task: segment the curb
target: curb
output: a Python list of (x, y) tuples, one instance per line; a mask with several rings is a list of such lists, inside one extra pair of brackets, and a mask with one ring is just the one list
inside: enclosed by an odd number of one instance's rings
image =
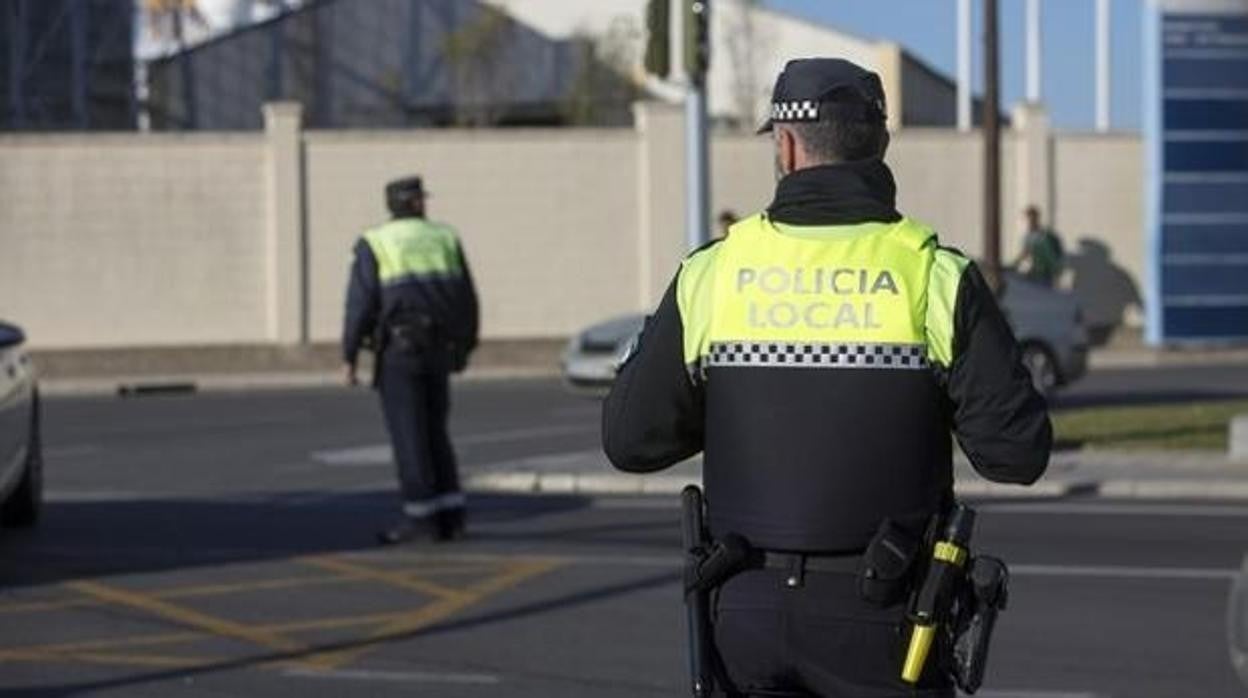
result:
[[(300, 372), (294, 373), (221, 374), (192, 376), (117, 376), (94, 378), (62, 378), (39, 380), (40, 394), (61, 397), (96, 397), (143, 393), (145, 387), (177, 384), (191, 386), (186, 392), (235, 392), (327, 388), (344, 388), (341, 374), (334, 372)], [(452, 379), (458, 384), (501, 380), (551, 378), (559, 376), (558, 370), (553, 368), (502, 367), (473, 370)]]
[[(958, 496), (992, 499), (1058, 499), (1072, 497), (1149, 500), (1171, 499), (1248, 501), (1248, 479), (1132, 479), (1044, 481), (1025, 487), (995, 483), (976, 479), (955, 481), (955, 492)], [(644, 476), (608, 473), (536, 472), (529, 470), (502, 470), (468, 475), (465, 479), (466, 490), (486, 493), (570, 495), (677, 495), (688, 485), (702, 485), (702, 478), (698, 474)]]
[[(688, 485), (702, 485), (701, 475), (648, 475), (644, 476), (608, 473), (538, 472), (519, 470), (504, 470), (470, 475), (465, 478), (466, 489), (480, 492), (522, 494), (537, 494), (634, 495), (678, 494)], [(981, 481), (955, 482), (955, 492), (962, 496), (997, 498), (1060, 498), (1083, 493), (1096, 489), (1096, 483), (1074, 482), (1040, 482), (1028, 488)], [(1243, 497), (1248, 500), (1248, 483), (1243, 483)]]

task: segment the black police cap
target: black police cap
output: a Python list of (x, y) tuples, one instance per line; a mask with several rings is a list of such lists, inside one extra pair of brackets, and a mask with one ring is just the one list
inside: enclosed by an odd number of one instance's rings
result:
[(833, 110), (844, 118), (882, 123), (886, 120), (886, 106), (884, 90), (878, 75), (847, 60), (831, 58), (808, 58), (789, 61), (777, 79), (774, 87), (769, 117), (757, 133), (771, 132), (775, 123), (817, 122), (829, 110)]
[(386, 197), (388, 201), (393, 201), (401, 199), (409, 199), (416, 196), (422, 197), (427, 195), (423, 188), (423, 182), (421, 177), (417, 176), (411, 176), (392, 181), (387, 184), (385, 190)]

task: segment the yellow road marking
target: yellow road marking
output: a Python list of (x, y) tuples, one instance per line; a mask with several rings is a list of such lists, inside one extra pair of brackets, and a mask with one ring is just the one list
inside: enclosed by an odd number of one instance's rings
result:
[(369, 638), (348, 649), (317, 654), (309, 658), (309, 663), (319, 669), (332, 670), (359, 659), (362, 655), (371, 649), (394, 639), (408, 635), (448, 617), (490, 596), (515, 586), (528, 579), (546, 573), (560, 564), (553, 560), (529, 560), (511, 563), (503, 574), (472, 586), (462, 592), (460, 598), (446, 598), (405, 614), (400, 614), (371, 634)]
[[(250, 592), (255, 591), (265, 591), (312, 586), (348, 583), (358, 580), (340, 575), (330, 576), (273, 578), (244, 582), (182, 587), (163, 588), (146, 593), (151, 597), (158, 599), (182, 599)], [(59, 610), (100, 605), (100, 601), (93, 598), (83, 599), (21, 603), (0, 605), (0, 614), (12, 614)]]
[(0, 661), (13, 662), (21, 661), (42, 663), (73, 662), (95, 663), (113, 665), (131, 665), (166, 668), (187, 668), (213, 662), (210, 658), (156, 655), (126, 654), (122, 653), (85, 651), (64, 653), (25, 650), (21, 651), (7, 651), (0, 653)]
[(205, 637), (202, 633), (192, 632), (179, 632), (177, 633), (165, 633), (140, 636), (79, 641), (51, 644), (0, 648), (0, 662), (14, 655), (31, 652), (40, 653), (62, 653), (126, 647), (156, 646), (189, 642)]
[(70, 588), (107, 603), (141, 610), (171, 622), (218, 636), (245, 641), (268, 649), (283, 652), (297, 652), (304, 650), (302, 646), (278, 634), (264, 631), (257, 628), (216, 617), (145, 595), (90, 581), (78, 581), (67, 584)]
[(192, 587), (180, 587), (164, 589), (152, 594), (153, 598), (166, 599), (179, 599), (285, 589), (348, 583), (355, 580), (343, 576), (319, 576), (315, 577), (296, 577), (276, 578), (235, 583), (225, 583)]
[[(184, 644), (211, 636), (201, 632), (178, 632), (71, 642), (51, 644), (0, 648), (0, 662), (23, 658), (28, 655), (67, 655), (101, 649), (112, 649), (130, 647), (153, 647), (165, 645)], [(337, 617), (255, 626), (255, 630), (272, 633), (285, 633), (345, 628), (382, 623), (393, 620), (400, 616), (405, 615), (408, 611)]]
[(68, 600), (19, 603), (8, 604), (0, 606), (0, 614), (13, 614), (57, 610), (80, 607), (85, 607), (97, 605), (98, 601), (87, 599)]
[(445, 600), (467, 599), (469, 595), (462, 591), (424, 580), (409, 573), (386, 570), (329, 557), (301, 558), (302, 563), (325, 570), (335, 572), (362, 581), (379, 582), (402, 589), (430, 595)]
[[(150, 592), (135, 592), (88, 580), (65, 583), (65, 587), (76, 591), (89, 598), (54, 602), (39, 602), (0, 607), (0, 613), (105, 605), (129, 607), (190, 628), (193, 632), (165, 633), (124, 638), (114, 638), (24, 647), (0, 648), (0, 662), (25, 661), (72, 661), (164, 667), (184, 667), (212, 661), (204, 658), (109, 652), (124, 647), (152, 647), (192, 642), (207, 635), (239, 640), (281, 653), (299, 654), (311, 650), (286, 637), (283, 633), (383, 624), (363, 641), (348, 649), (315, 653), (297, 664), (324, 669), (339, 668), (376, 646), (426, 627), (482, 600), (559, 566), (558, 559), (516, 559), (504, 565), (503, 573), (463, 589), (455, 589), (420, 578), (420, 574), (439, 573), (449, 568), (456, 572), (481, 571), (481, 567), (499, 561), (498, 557), (474, 556), (470, 559), (420, 560), (421, 570), (387, 570), (329, 557), (300, 558), (299, 562), (336, 573), (327, 577), (290, 577), (244, 582), (161, 589)], [(264, 625), (245, 625), (168, 602), (172, 599), (219, 595), (256, 590), (269, 590), (367, 580), (436, 597), (437, 601), (409, 611), (325, 618)]]

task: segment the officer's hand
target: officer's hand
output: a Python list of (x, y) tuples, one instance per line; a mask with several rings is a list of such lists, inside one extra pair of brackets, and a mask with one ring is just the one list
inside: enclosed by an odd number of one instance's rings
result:
[(344, 364), (344, 374), (345, 384), (349, 387), (356, 387), (359, 383), (356, 366), (353, 364)]

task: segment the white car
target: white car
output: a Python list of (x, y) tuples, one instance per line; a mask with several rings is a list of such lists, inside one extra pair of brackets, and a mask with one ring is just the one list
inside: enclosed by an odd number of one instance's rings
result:
[[(1051, 395), (1060, 387), (1076, 381), (1087, 372), (1088, 336), (1079, 306), (1073, 294), (1034, 283), (1015, 273), (1006, 271), (1002, 307), (1013, 328), (1021, 348), (1023, 362), (1031, 373), (1037, 389), (1045, 395)], [(631, 341), (643, 328), (645, 315), (634, 314), (616, 317), (588, 328), (571, 339), (562, 356), (563, 376), (569, 385), (579, 388), (609, 386), (615, 378), (615, 368)]]
[(43, 477), (39, 401), (33, 368), (24, 347), (25, 337), (21, 329), (0, 321), (0, 523), (12, 527), (33, 526), (37, 521), (41, 510)]

